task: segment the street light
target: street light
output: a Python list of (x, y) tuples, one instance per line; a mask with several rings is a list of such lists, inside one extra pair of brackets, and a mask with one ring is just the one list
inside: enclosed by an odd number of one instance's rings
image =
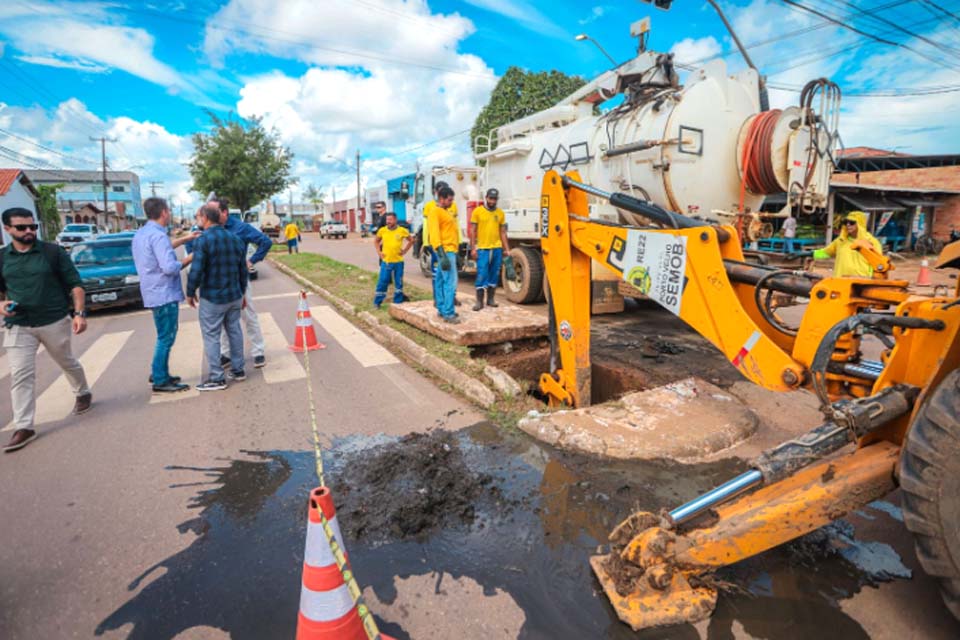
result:
[(584, 33), (582, 33), (574, 37), (576, 41), (589, 41), (593, 43), (611, 62), (616, 68), (619, 64), (595, 39)]

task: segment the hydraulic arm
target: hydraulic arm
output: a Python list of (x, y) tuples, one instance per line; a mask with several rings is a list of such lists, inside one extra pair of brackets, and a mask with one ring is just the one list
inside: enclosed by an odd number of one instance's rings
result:
[[(696, 577), (803, 535), (893, 490), (900, 447), (925, 398), (960, 364), (960, 306), (955, 298), (911, 298), (906, 282), (888, 279), (893, 267), (888, 258), (868, 248), (859, 249), (874, 268), (873, 278), (829, 278), (746, 263), (733, 227), (712, 226), (622, 194), (611, 194), (582, 183), (574, 171), (563, 177), (552, 171), (545, 174), (541, 199), (541, 245), (549, 283), (552, 338), (556, 356), (539, 384), (553, 405), (583, 406), (590, 400), (590, 276), (592, 259), (618, 274), (712, 342), (747, 379), (774, 391), (809, 389), (820, 397), (825, 422), (802, 436), (771, 449), (754, 460), (751, 470), (686, 504), (663, 514), (635, 513), (613, 530), (611, 554), (592, 558), (591, 565), (620, 617), (636, 629), (700, 619), (712, 612), (717, 593)], [(657, 227), (626, 227), (590, 219), (588, 194), (650, 220)], [(779, 317), (771, 300), (776, 292), (808, 299), (800, 324), (792, 327)], [(873, 334), (886, 346), (879, 361), (864, 360), (860, 348), (863, 335)], [(696, 525), (707, 511), (714, 516), (711, 523)], [(852, 442), (857, 446), (850, 454), (841, 450)]]

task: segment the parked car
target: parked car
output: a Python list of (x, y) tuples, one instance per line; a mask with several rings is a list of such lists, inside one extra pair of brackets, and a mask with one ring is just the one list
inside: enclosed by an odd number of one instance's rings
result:
[(132, 239), (136, 232), (127, 230), (129, 231), (124, 231), (111, 233), (101, 234), (98, 238), (98, 240), (111, 239), (120, 239), (125, 238)]
[(71, 256), (78, 270), (86, 296), (86, 305), (88, 309), (94, 309), (115, 306), (142, 304), (139, 281), (132, 255), (132, 237), (127, 237), (103, 239), (76, 244), (72, 249)]
[(66, 225), (56, 238), (56, 242), (68, 250), (77, 243), (100, 239), (100, 229), (95, 224), (77, 223), (72, 223)]
[(320, 228), (319, 234), (321, 238), (337, 237), (342, 238), (346, 238), (348, 233), (348, 229), (347, 225), (341, 222), (333, 221), (325, 221)]

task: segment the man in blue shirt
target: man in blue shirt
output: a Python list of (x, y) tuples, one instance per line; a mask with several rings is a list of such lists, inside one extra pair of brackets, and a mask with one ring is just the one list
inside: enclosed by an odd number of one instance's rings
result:
[(180, 376), (171, 376), (169, 370), (169, 356), (178, 331), (179, 302), (184, 299), (180, 275), (181, 269), (192, 261), (192, 255), (181, 261), (177, 259), (175, 248), (198, 236), (197, 231), (171, 242), (167, 229), (172, 216), (166, 201), (162, 198), (152, 197), (144, 201), (144, 210), (149, 222), (137, 231), (132, 241), (132, 253), (140, 280), (139, 284), (144, 306), (151, 309), (157, 333), (157, 340), (152, 363), (150, 380), (156, 393), (169, 393), (189, 389), (188, 385), (182, 384)]
[(245, 245), (238, 237), (224, 229), (220, 222), (220, 209), (216, 203), (209, 203), (202, 208), (204, 216), (204, 233), (193, 242), (193, 258), (187, 284), (187, 296), (190, 306), (196, 308), (199, 294), (199, 318), (204, 347), (209, 367), (209, 379), (196, 387), (200, 391), (213, 391), (225, 389), (224, 368), (220, 361), (220, 340), (222, 331), (226, 331), (230, 347), (231, 370), (226, 374), (236, 381), (245, 380), (243, 348), (243, 336), (240, 324), (240, 318), (244, 303), (244, 292), (247, 286), (248, 274)]
[[(224, 197), (217, 201), (221, 212), (221, 223), (224, 229), (237, 236), (244, 244), (245, 251), (248, 246), (252, 244), (257, 247), (255, 252), (249, 259), (247, 263), (248, 269), (252, 271), (255, 265), (264, 259), (272, 246), (272, 241), (268, 236), (249, 224), (236, 217), (231, 217), (229, 213), (228, 202)], [(251, 353), (255, 368), (260, 368), (266, 365), (265, 354), (265, 344), (257, 313), (253, 301), (249, 280), (244, 296), (245, 306), (242, 313), (243, 319), (251, 346)], [(229, 363), (230, 358), (226, 355), (229, 351), (228, 336), (224, 333), (221, 339), (221, 364), (225, 365)]]

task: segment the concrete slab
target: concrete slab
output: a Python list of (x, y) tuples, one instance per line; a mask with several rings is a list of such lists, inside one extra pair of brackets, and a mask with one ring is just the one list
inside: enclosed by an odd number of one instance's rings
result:
[(457, 310), (461, 318), (461, 324), (450, 324), (441, 320), (430, 300), (391, 305), (389, 309), (390, 315), (450, 343), (466, 346), (486, 345), (544, 336), (548, 335), (548, 322), (546, 317), (528, 310), (521, 306), (500, 301), (497, 308), (486, 307), (477, 313), (472, 310), (473, 299), (467, 299), (462, 296), (462, 304)]
[(528, 434), (560, 448), (622, 459), (670, 458), (687, 461), (703, 458), (737, 444), (754, 433), (758, 424), (757, 416), (736, 398), (713, 385), (694, 376), (664, 386), (625, 395), (617, 401), (574, 410), (565, 410), (542, 414), (533, 412), (519, 422), (520, 428)]

